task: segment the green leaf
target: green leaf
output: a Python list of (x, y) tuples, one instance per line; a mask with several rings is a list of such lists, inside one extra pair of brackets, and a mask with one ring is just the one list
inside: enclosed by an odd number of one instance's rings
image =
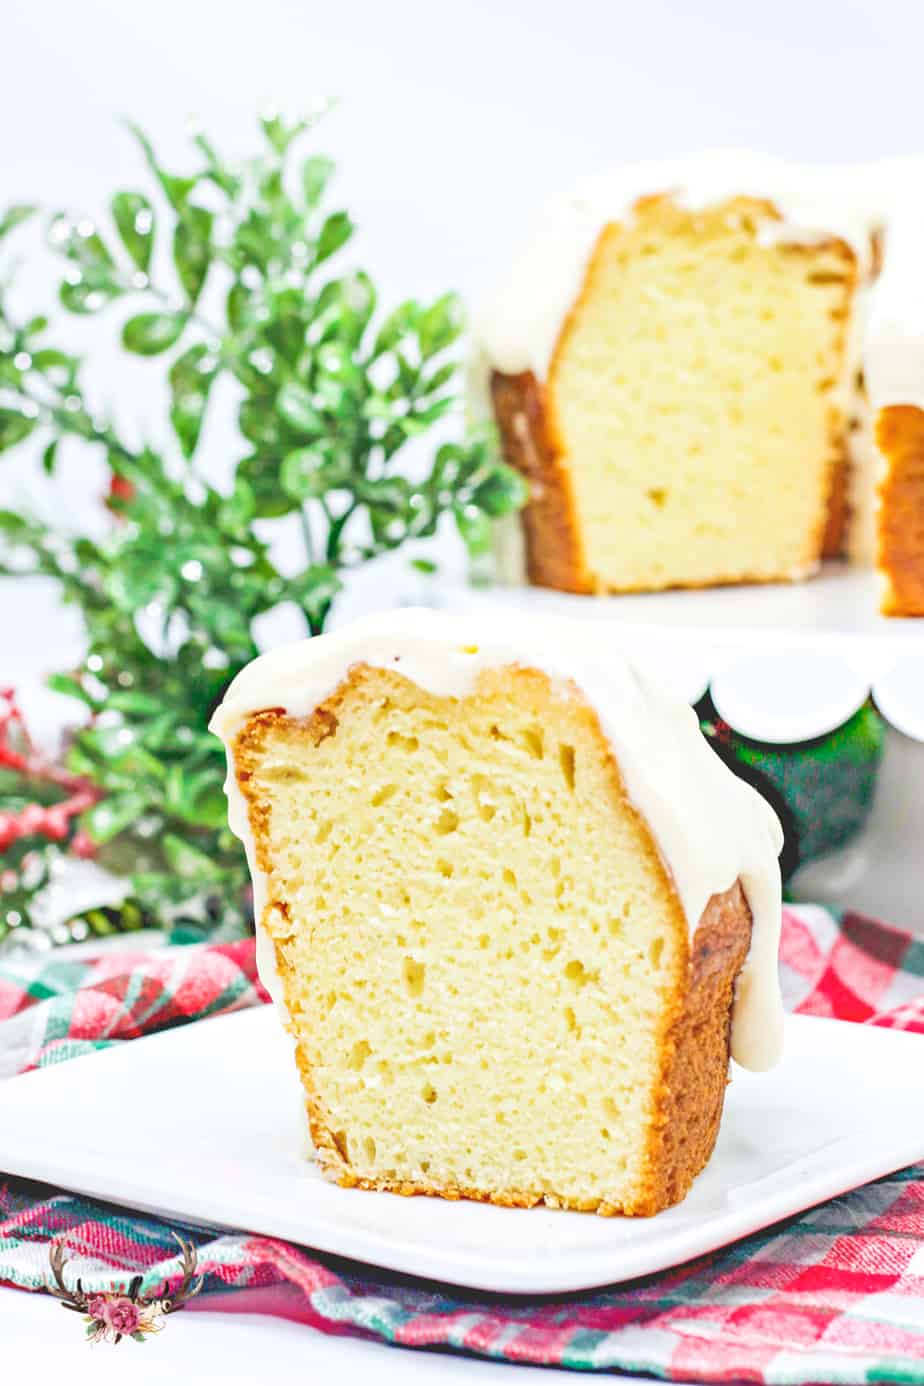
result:
[(34, 368), (47, 376), (58, 388), (65, 390), (73, 384), (79, 368), (79, 358), (56, 349), (44, 348), (32, 353), (32, 363)]
[(235, 474), (231, 495), (223, 502), (221, 514), (221, 524), (224, 531), (238, 535), (246, 535), (249, 527), (256, 515), (256, 501), (254, 492), (245, 476), (239, 474), (240, 463)]
[(411, 560), (410, 566), (417, 571), (426, 575), (434, 575), (438, 570), (438, 565), (432, 560), (420, 558), (416, 558)]
[[(172, 604), (176, 597), (177, 581), (173, 573), (165, 569), (162, 562), (155, 561), (155, 552), (144, 551), (137, 554), (123, 555), (122, 561), (106, 567), (103, 578), (103, 589), (107, 598), (121, 612), (131, 614), (150, 602), (157, 601), (167, 607)], [(147, 535), (148, 546), (152, 546), (155, 535)]]
[(315, 247), (314, 264), (318, 265), (338, 251), (351, 237), (355, 228), (348, 214), (344, 210), (330, 215), (322, 225)]
[(194, 305), (200, 295), (212, 257), (211, 235), (214, 218), (212, 213), (202, 207), (187, 205), (176, 226), (173, 243), (173, 256), (178, 275), (190, 305)]
[(403, 400), (414, 395), (419, 385), (420, 370), (410, 362), (404, 352), (396, 350), (394, 356), (397, 372), (396, 380), (393, 384), (390, 392), (391, 396)]
[(252, 207), (239, 223), (232, 238), (231, 253), (228, 257), (235, 271), (240, 272), (245, 266), (253, 265), (263, 274), (279, 251), (278, 236), (278, 225), (269, 214)]
[(100, 284), (86, 278), (78, 272), (73, 279), (64, 280), (59, 289), (59, 299), (63, 306), (70, 312), (81, 315), (89, 315), (97, 312), (106, 307), (124, 293), (121, 286), (112, 283)]
[(278, 464), (274, 457), (255, 453), (245, 458), (238, 464), (235, 475), (235, 484), (245, 489), (249, 503), (253, 506), (255, 516), (261, 518), (274, 518), (287, 514), (296, 508), (297, 502), (281, 485)]
[(359, 347), (376, 307), (376, 292), (370, 277), (361, 270), (352, 275), (325, 287), (335, 287), (339, 290), (336, 314), (331, 314), (337, 335), (352, 353)]
[(15, 540), (20, 540), (32, 535), (32, 527), (24, 517), (10, 510), (0, 509), (0, 531)]
[(275, 411), (263, 397), (255, 398), (251, 396), (243, 400), (239, 410), (238, 421), (240, 430), (244, 437), (262, 450), (274, 449), (280, 445), (279, 421)]
[(216, 767), (200, 771), (191, 771), (178, 763), (171, 767), (165, 785), (165, 799), (168, 812), (195, 826), (210, 828), (223, 826), (227, 819), (227, 803), (223, 788), (223, 772)]
[(170, 419), (184, 455), (188, 460), (194, 453), (199, 439), (209, 393), (218, 369), (218, 360), (205, 344), (195, 344), (173, 362), (168, 376), (171, 393)]
[(41, 315), (37, 315), (26, 322), (22, 330), (22, 337), (29, 338), (39, 335), (47, 329), (49, 322), (47, 316)]
[(258, 185), (261, 198), (266, 202), (273, 213), (284, 211), (287, 205), (287, 198), (283, 182), (283, 173), (281, 167), (274, 167), (261, 177)]
[(101, 844), (109, 841), (134, 823), (142, 814), (148, 805), (148, 797), (135, 790), (127, 790), (120, 793), (111, 794), (85, 812), (81, 817), (81, 824), (95, 842)]
[(116, 268), (114, 258), (102, 239), (93, 222), (88, 219), (73, 220), (70, 215), (59, 213), (53, 217), (49, 226), (48, 237), (52, 247), (65, 256), (84, 271), (85, 275), (104, 286)]
[(226, 298), (226, 312), (229, 325), (234, 332), (239, 332), (251, 325), (255, 319), (255, 295), (250, 289), (238, 279), (231, 287)]
[(125, 291), (125, 286), (121, 281), (112, 255), (100, 236), (93, 222), (87, 219), (75, 220), (67, 214), (58, 213), (49, 224), (48, 237), (51, 248), (70, 261), (59, 291), (60, 302), (70, 311), (82, 315), (94, 313), (105, 307)]
[(60, 674), (50, 674), (45, 680), (47, 687), (53, 691), (63, 695), (77, 699), (93, 710), (98, 710), (99, 702), (88, 692), (79, 679), (72, 675)]
[(463, 482), (467, 481), (472, 472), (473, 465), (477, 465), (474, 459), (463, 446), (453, 443), (444, 443), (437, 449), (431, 476), (431, 483), (435, 488), (448, 491), (457, 490)]
[(37, 210), (37, 206), (26, 204), (13, 204), (7, 208), (0, 218), (0, 241), (18, 226), (34, 215)]
[(158, 354), (168, 349), (176, 343), (186, 326), (187, 318), (183, 313), (148, 312), (134, 316), (125, 323), (122, 333), (122, 342), (126, 349), (135, 354), (149, 356)]
[(61, 439), (55, 438), (46, 446), (42, 453), (41, 460), (42, 468), (46, 475), (52, 476), (54, 472), (58, 446)]
[(428, 395), (434, 393), (447, 384), (457, 375), (459, 368), (457, 362), (451, 361), (441, 366), (432, 373), (425, 376), (423, 383), (423, 389)]
[(359, 370), (353, 358), (353, 353), (348, 343), (341, 341), (326, 343), (318, 347), (316, 354), (316, 364), (323, 376), (327, 376), (342, 380), (353, 380), (359, 377)]
[(376, 479), (364, 481), (357, 485), (357, 492), (368, 506), (387, 512), (389, 518), (403, 514), (408, 508), (411, 491), (410, 484), (406, 478), (399, 476), (385, 476)]
[(228, 811), (227, 799), (224, 788), (224, 775), (219, 775), (207, 786), (203, 784), (197, 794), (194, 806), (194, 821), (197, 826), (210, 829), (222, 828), (227, 825)]
[(154, 789), (157, 782), (162, 782), (167, 778), (163, 762), (137, 742), (121, 752), (117, 750), (119, 732), (115, 736), (106, 737), (102, 754), (106, 762), (105, 773), (110, 781), (117, 779), (123, 784), (131, 784), (135, 789), (138, 781), (147, 779), (155, 782)]
[(407, 436), (414, 436), (428, 431), (434, 423), (446, 415), (456, 402), (455, 396), (450, 395), (433, 401), (424, 408), (415, 408), (397, 422)]
[(290, 125), (286, 124), (282, 118), (274, 113), (261, 117), (260, 124), (267, 139), (277, 154), (284, 155), (290, 145), (307, 127), (307, 123), (303, 121), (297, 121)]
[(323, 156), (313, 156), (305, 161), (302, 170), (302, 184), (305, 202), (308, 208), (312, 210), (318, 205), (322, 198), (327, 185), (335, 169), (335, 163), (330, 159)]
[(139, 716), (144, 718), (157, 716), (163, 712), (163, 704), (161, 700), (151, 695), (138, 692), (131, 692), (116, 690), (107, 696), (107, 707), (132, 716)]
[(14, 408), (0, 407), (0, 452), (10, 449), (28, 437), (36, 427), (38, 422), (37, 418), (28, 415)]
[(413, 301), (408, 300), (399, 305), (388, 316), (378, 331), (373, 348), (373, 358), (393, 350), (406, 336), (414, 330), (419, 312), (418, 306)]
[(324, 495), (327, 491), (343, 485), (348, 475), (348, 468), (336, 464), (324, 450), (307, 447), (292, 451), (284, 458), (280, 471), (280, 481), (284, 490), (298, 502)]
[(305, 571), (289, 582), (287, 595), (314, 619), (323, 614), (343, 586), (334, 568), (329, 565), (315, 564), (309, 566)]
[(420, 314), (417, 326), (422, 357), (428, 358), (440, 352), (453, 343), (460, 335), (464, 326), (464, 317), (460, 300), (455, 294), (450, 293), (443, 296)]
[(295, 432), (307, 435), (315, 435), (323, 430), (323, 420), (314, 405), (311, 393), (306, 387), (295, 381), (290, 381), (282, 388), (276, 398), (276, 408), (283, 419)]
[(206, 881), (213, 881), (221, 878), (221, 873), (213, 858), (193, 844), (167, 832), (163, 838), (162, 844), (164, 855), (169, 866), (182, 878)]
[(472, 495), (472, 503), (490, 517), (499, 517), (518, 510), (526, 503), (529, 495), (528, 485), (519, 473), (503, 464), (498, 464), (486, 479), (477, 486)]
[(489, 552), (491, 539), (491, 522), (483, 512), (472, 505), (455, 506), (453, 512), (458, 531), (472, 557)]
[(154, 244), (155, 221), (152, 204), (142, 193), (129, 191), (115, 193), (111, 202), (112, 215), (123, 244), (138, 269), (146, 274), (149, 268)]
[(198, 132), (193, 135), (193, 142), (206, 158), (208, 164), (206, 175), (212, 183), (220, 189), (228, 198), (235, 198), (240, 190), (241, 182), (240, 178), (223, 164), (214, 147), (202, 132)]
[(196, 185), (197, 181), (196, 177), (182, 177), (169, 174), (158, 163), (151, 143), (140, 127), (128, 121), (128, 127), (141, 147), (148, 165), (158, 181), (168, 202), (175, 210), (180, 211), (185, 207), (189, 195)]

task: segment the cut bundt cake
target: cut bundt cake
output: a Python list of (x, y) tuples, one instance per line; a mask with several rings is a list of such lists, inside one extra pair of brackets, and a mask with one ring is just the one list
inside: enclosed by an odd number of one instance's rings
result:
[(780, 919), (779, 824), (761, 796), (733, 776), (705, 743), (692, 709), (670, 702), (622, 661), (567, 657), (536, 633), (424, 611), (403, 611), (263, 655), (234, 681), (212, 723), (228, 749), (230, 820), (251, 859), (262, 973), (293, 1038), (312, 1141), (323, 1173), (344, 1185), (524, 1206), (539, 1204), (605, 1213), (651, 1214), (683, 1197), (710, 1156), (718, 1130), (731, 1053), (745, 1066), (768, 1067), (778, 1056), (782, 1023), (776, 964)]
[(496, 418), (505, 456), (532, 484), (522, 520), (522, 567), (532, 583), (578, 593), (617, 592), (804, 578), (828, 555), (877, 563), (883, 575), (883, 610), (890, 614), (924, 614), (924, 284), (920, 253), (924, 224), (924, 161), (898, 161), (863, 170), (802, 168), (735, 152), (625, 168), (591, 182), (546, 212), (536, 237), (479, 319), (475, 390)]

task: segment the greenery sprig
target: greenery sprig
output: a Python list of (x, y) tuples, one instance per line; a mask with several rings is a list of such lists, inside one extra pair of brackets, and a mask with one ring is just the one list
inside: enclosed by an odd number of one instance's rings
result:
[[(133, 130), (155, 185), (154, 195), (125, 189), (111, 198), (108, 226), (60, 213), (50, 219), (47, 239), (65, 264), (58, 300), (68, 312), (84, 316), (127, 304), (120, 342), (129, 354), (166, 358), (173, 447), (133, 446), (87, 397), (80, 358), (52, 343), (46, 316), (17, 320), (0, 293), (0, 451), (39, 441), (44, 471), (55, 476), (62, 442), (75, 439), (104, 456), (113, 478), (105, 501), (112, 519), (104, 538), (80, 535), (30, 514), (0, 510), (1, 575), (41, 574), (58, 580), (65, 599), (79, 605), (87, 631), (87, 655), (80, 669), (54, 674), (49, 684), (83, 703), (87, 718), (68, 749), (64, 770), (95, 786), (96, 801), (73, 821), (63, 841), (17, 834), (16, 861), (3, 860), (15, 909), (0, 907), (0, 929), (29, 921), (29, 879), (45, 881), (49, 856), (89, 842), (104, 862), (129, 876), (135, 917), (191, 916), (241, 927), (248, 916), (244, 859), (225, 825), (222, 753), (204, 727), (228, 680), (257, 653), (253, 624), (284, 601), (296, 605), (310, 634), (322, 631), (348, 571), (410, 541), (430, 538), (449, 515), (472, 551), (487, 547), (492, 519), (518, 507), (524, 499), (522, 480), (497, 460), (490, 439), (444, 440), (421, 470), (419, 443), (457, 403), (459, 366), (451, 351), (463, 330), (458, 300), (449, 294), (423, 305), (409, 299), (383, 316), (371, 278), (363, 270), (332, 268), (355, 230), (347, 212), (325, 208), (334, 165), (320, 154), (297, 157), (308, 123), (289, 125), (276, 116), (262, 119), (263, 149), (240, 167), (224, 161), (203, 134), (195, 134), (196, 170), (182, 175), (166, 171), (143, 132)], [(233, 382), (237, 423), (244, 444), (227, 487), (204, 478), (198, 459), (221, 377)], [(305, 559), (296, 574), (284, 574), (272, 557), (273, 522), (297, 520)], [(31, 790), (25, 777), (9, 783), (0, 784), (0, 812), (17, 813)], [(36, 211), (18, 204), (0, 220), (1, 241)], [(167, 242), (172, 269), (166, 284), (158, 269)], [(55, 803), (43, 782), (39, 802)]]

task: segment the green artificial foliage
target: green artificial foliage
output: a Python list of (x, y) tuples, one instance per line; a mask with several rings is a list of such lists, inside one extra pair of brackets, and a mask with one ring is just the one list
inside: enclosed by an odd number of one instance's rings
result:
[(837, 730), (797, 746), (761, 746), (731, 730), (729, 743), (740, 763), (759, 769), (782, 795), (793, 816), (799, 844), (800, 860), (804, 864), (841, 848), (854, 839), (869, 817), (885, 742), (885, 724), (873, 705), (868, 702)]
[[(129, 878), (133, 919), (206, 920), (233, 930), (248, 922), (247, 877), (241, 849), (226, 827), (221, 748), (205, 726), (228, 681), (256, 654), (255, 619), (286, 601), (301, 610), (306, 634), (321, 632), (349, 570), (408, 542), (430, 538), (449, 515), (473, 553), (486, 549), (492, 520), (522, 505), (524, 486), (485, 437), (432, 444), (422, 468), (426, 436), (458, 401), (459, 365), (453, 350), (463, 329), (459, 303), (450, 293), (424, 305), (409, 299), (383, 314), (370, 275), (344, 264), (342, 253), (355, 230), (347, 212), (327, 206), (334, 165), (320, 154), (300, 155), (309, 126), (262, 120), (262, 151), (240, 167), (225, 162), (203, 135), (194, 136), (194, 172), (180, 175), (164, 170), (144, 133), (135, 130), (152, 187), (115, 193), (104, 218), (53, 216), (48, 241), (64, 262), (58, 298), (67, 312), (87, 316), (122, 306), (119, 324), (124, 351), (164, 362), (169, 390), (170, 448), (131, 445), (84, 393), (81, 359), (56, 345), (46, 316), (14, 319), (0, 290), (0, 451), (37, 445), (49, 477), (88, 449), (103, 455), (111, 472), (110, 519), (103, 538), (73, 533), (64, 514), (52, 523), (27, 513), (0, 511), (0, 574), (50, 576), (84, 617), (88, 651), (81, 667), (52, 675), (50, 685), (84, 704), (86, 719), (68, 748), (63, 768), (98, 796), (55, 839), (20, 834), (3, 852), (6, 894), (0, 896), (0, 927), (30, 922), (30, 905), (53, 857), (78, 845)], [(197, 462), (211, 410), (234, 408), (243, 445), (227, 486), (210, 485)], [(0, 787), (0, 825), (30, 802), (66, 797), (43, 777), (5, 772)], [(294, 576), (279, 570), (271, 555), (271, 526), (296, 518), (305, 558)], [(36, 209), (14, 205), (0, 220), (1, 245)], [(171, 268), (164, 283), (158, 271), (168, 249)]]

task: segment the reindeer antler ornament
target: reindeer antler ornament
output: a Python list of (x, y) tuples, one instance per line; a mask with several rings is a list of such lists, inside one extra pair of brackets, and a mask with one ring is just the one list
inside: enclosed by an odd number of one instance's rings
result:
[(174, 1233), (182, 1254), (182, 1279), (172, 1295), (161, 1297), (140, 1295), (143, 1276), (135, 1275), (125, 1290), (84, 1292), (80, 1277), (73, 1288), (68, 1288), (63, 1277), (66, 1262), (64, 1242), (59, 1238), (52, 1243), (49, 1260), (56, 1285), (46, 1287), (66, 1308), (84, 1315), (87, 1323), (86, 1335), (90, 1342), (118, 1342), (126, 1336), (142, 1343), (148, 1335), (161, 1331), (164, 1316), (175, 1311), (201, 1290), (204, 1276), (194, 1280), (197, 1264), (197, 1253), (193, 1245)]

